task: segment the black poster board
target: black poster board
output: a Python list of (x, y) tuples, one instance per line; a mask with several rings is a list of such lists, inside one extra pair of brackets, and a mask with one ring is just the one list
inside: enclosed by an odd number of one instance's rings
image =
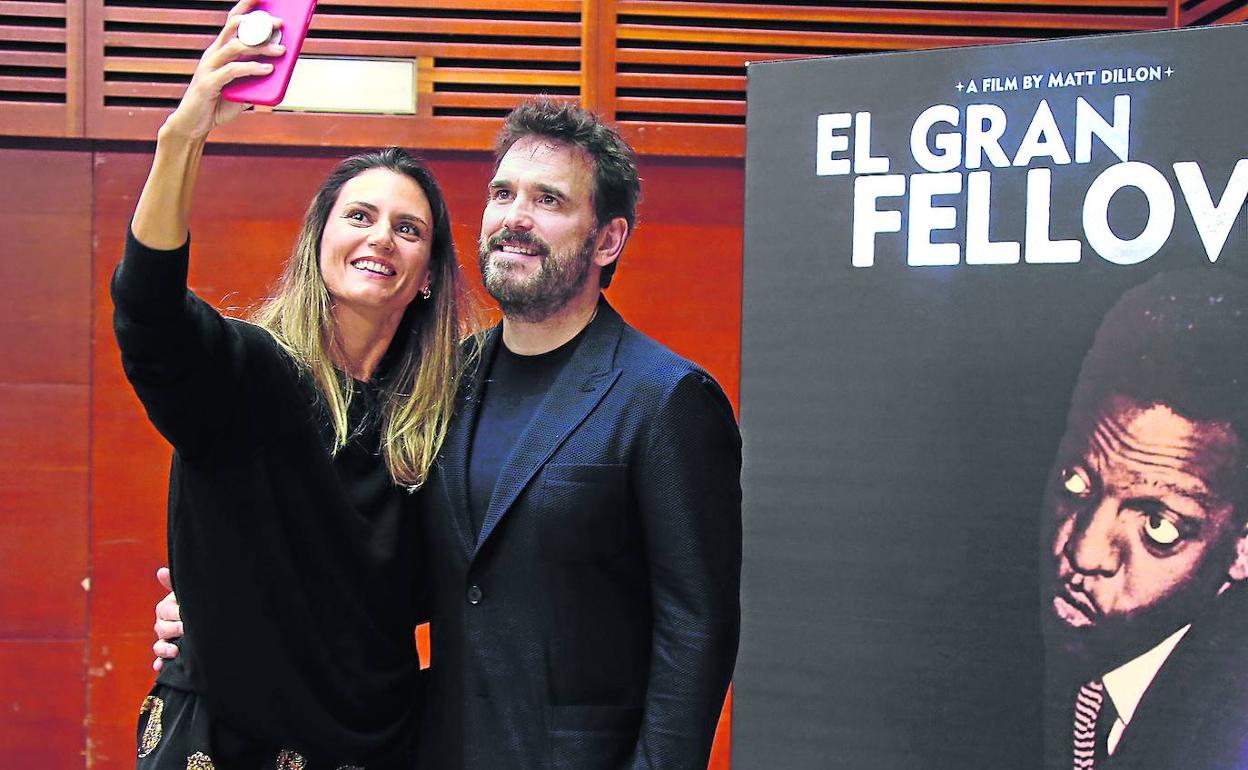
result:
[(1071, 728), (1055, 715), (1053, 673), (1064, 665), (1047, 645), (1041, 619), (1053, 613), (1052, 525), (1044, 501), (1083, 359), (1105, 314), (1124, 292), (1159, 272), (1186, 270), (1247, 274), (1248, 86), (1241, 71), (1248, 29), (1232, 26), (994, 46), (751, 64), (748, 91), (741, 409), (746, 458), (743, 644), (734, 684), (733, 768), (1040, 768), (1047, 720), (1059, 744)]

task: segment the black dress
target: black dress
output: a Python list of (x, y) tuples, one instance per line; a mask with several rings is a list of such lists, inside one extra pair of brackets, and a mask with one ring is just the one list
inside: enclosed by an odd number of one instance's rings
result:
[(167, 663), (140, 712), (138, 766), (147, 770), (216, 768), (314, 770), (348, 767), (409, 768), (420, 683), (413, 633), (422, 587), (413, 496), (393, 485), (380, 455), (376, 402), (384, 382), (385, 360), (378, 383), (356, 383), (350, 411), (351, 441), (332, 455), (332, 430), (315, 385), (264, 329), (222, 316), (185, 288), (189, 245), (167, 252), (147, 249), (130, 235), (112, 283), (115, 329), (125, 371), (155, 427), (174, 447), (169, 489), (168, 552), (185, 628), (178, 658)]

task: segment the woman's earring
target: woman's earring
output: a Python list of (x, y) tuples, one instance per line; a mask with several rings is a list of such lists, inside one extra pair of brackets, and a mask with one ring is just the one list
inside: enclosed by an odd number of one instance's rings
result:
[(431, 298), (432, 293), (430, 285), (426, 285), (421, 291), (420, 293), (423, 299), (427, 300)]

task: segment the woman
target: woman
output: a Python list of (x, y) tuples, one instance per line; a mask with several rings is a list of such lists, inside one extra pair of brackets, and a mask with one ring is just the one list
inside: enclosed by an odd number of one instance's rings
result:
[(170, 484), (169, 553), (186, 628), (179, 657), (165, 665), (139, 716), (139, 768), (408, 768), (419, 669), (412, 636), (419, 593), (416, 534), (408, 492), (420, 486), (446, 431), (460, 369), (456, 307), (460, 285), (445, 204), (432, 175), (408, 155), (395, 149), (351, 157), (337, 167), (314, 197), (276, 292), (248, 322), (224, 318), (186, 290), (189, 199), (206, 138), (213, 128), (238, 116), (243, 106), (221, 100), (221, 87), (236, 78), (268, 72), (268, 65), (239, 57), (280, 53), (280, 46), (246, 47), (234, 37), (240, 16), (256, 3), (243, 0), (204, 55), (179, 106), (159, 131), (152, 169), (138, 202), (122, 261), (113, 278), (116, 332), (125, 370), (152, 421), (175, 448)]

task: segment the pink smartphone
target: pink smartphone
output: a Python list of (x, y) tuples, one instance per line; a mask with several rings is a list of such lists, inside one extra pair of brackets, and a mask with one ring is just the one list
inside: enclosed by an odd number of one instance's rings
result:
[[(286, 47), (281, 57), (246, 57), (253, 59), (261, 58), (275, 65), (269, 75), (244, 77), (230, 83), (222, 91), (223, 98), (232, 101), (271, 106), (278, 104), (283, 98), (313, 15), (316, 0), (262, 0), (251, 13), (262, 12), (281, 19), (282, 25), (276, 32), (281, 33), (278, 41)], [(245, 19), (243, 23), (250, 27), (247, 31), (254, 34), (256, 26)]]

